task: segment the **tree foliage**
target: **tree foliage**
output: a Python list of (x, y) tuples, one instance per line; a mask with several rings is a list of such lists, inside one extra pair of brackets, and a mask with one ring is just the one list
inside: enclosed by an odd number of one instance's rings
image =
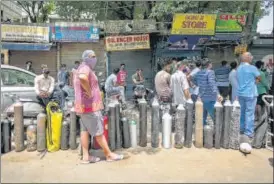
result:
[(17, 1), (18, 6), (22, 8), (28, 15), (29, 18), (32, 23), (43, 23), (47, 21), (49, 17), (49, 16), (55, 9), (55, 4), (53, 0), (45, 2), (46, 1)]

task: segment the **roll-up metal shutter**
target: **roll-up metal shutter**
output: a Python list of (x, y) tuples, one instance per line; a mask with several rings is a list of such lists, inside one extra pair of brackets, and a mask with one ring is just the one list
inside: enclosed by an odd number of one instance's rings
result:
[(68, 69), (72, 69), (76, 60), (81, 61), (82, 53), (86, 50), (92, 50), (96, 53), (97, 59), (97, 64), (95, 69), (96, 73), (101, 72), (103, 72), (103, 76), (105, 77), (106, 71), (106, 60), (105, 58), (104, 43), (102, 39), (100, 42), (96, 43), (61, 43), (61, 54), (60, 58), (61, 64), (66, 64)]
[(251, 50), (250, 51), (254, 58), (253, 59), (254, 62), (260, 60), (262, 60), (266, 55), (270, 55), (273, 54), (273, 48), (269, 47), (253, 47), (249, 49)]
[(111, 52), (109, 53), (108, 74), (109, 75), (111, 74), (114, 68), (120, 68), (120, 64), (124, 63), (126, 65), (126, 69), (128, 73), (127, 84), (127, 88), (126, 95), (127, 99), (132, 98), (132, 86), (133, 88), (132, 76), (136, 71), (137, 68), (143, 69), (143, 73), (145, 80), (146, 78), (145, 87), (150, 88), (152, 88), (154, 79), (153, 81), (152, 75), (153, 77), (152, 64), (152, 55), (151, 50), (147, 50), (143, 51), (144, 50), (139, 50), (137, 51), (131, 51)]
[(25, 63), (30, 60), (31, 61), (33, 62), (33, 67), (36, 74), (41, 74), (41, 66), (42, 64), (46, 64), (48, 67), (51, 73), (50, 75), (55, 78), (56, 78), (57, 74), (56, 61), (57, 63), (57, 52), (55, 47), (52, 47), (50, 51), (10, 51), (10, 53), (9, 64), (15, 66), (25, 69), (26, 68), (26, 64)]

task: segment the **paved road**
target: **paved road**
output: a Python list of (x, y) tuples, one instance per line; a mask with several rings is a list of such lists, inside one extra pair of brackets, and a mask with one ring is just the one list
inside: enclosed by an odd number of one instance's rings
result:
[(68, 183), (75, 183), (80, 182), (85, 183), (114, 182), (147, 182), (151, 183), (176, 182), (253, 182), (268, 183), (273, 182), (273, 152), (263, 149), (257, 150), (253, 150), (252, 154), (245, 156), (238, 151), (221, 149), (219, 150), (212, 149), (212, 150), (194, 148), (178, 150), (174, 148), (168, 150), (160, 149), (154, 150), (148, 147), (146, 148), (139, 148), (136, 150), (122, 150), (122, 152), (127, 154), (129, 158), (120, 162), (112, 163), (108, 163), (104, 161), (95, 164), (85, 165), (79, 164), (78, 155), (77, 150), (60, 151), (53, 153), (49, 153), (41, 160), (37, 152), (23, 152), (19, 153), (13, 152), (6, 154), (1, 157), (1, 182), (13, 183), (15, 182), (36, 183), (40, 182), (47, 183), (53, 182)]

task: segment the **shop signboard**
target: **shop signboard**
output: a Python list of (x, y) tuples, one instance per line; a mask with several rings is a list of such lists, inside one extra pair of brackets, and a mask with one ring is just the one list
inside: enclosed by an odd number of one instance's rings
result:
[(139, 35), (121, 36), (109, 36), (105, 38), (105, 43), (107, 52), (108, 51), (116, 51), (133, 50), (150, 49), (150, 39), (149, 34), (142, 34), (144, 35)]
[(245, 26), (246, 22), (246, 15), (242, 14), (218, 14), (216, 22), (216, 33), (221, 33), (238, 32), (242, 32), (243, 30), (243, 26)]
[(202, 46), (208, 41), (211, 39), (211, 36), (192, 35), (170, 35), (168, 41), (169, 47), (168, 45), (169, 50), (200, 50), (201, 47), (199, 46)]
[(173, 35), (214, 35), (215, 33), (215, 27), (216, 19), (217, 15), (213, 14), (175, 14), (173, 18), (173, 21), (171, 33)]
[(1, 27), (2, 41), (19, 42), (32, 42), (45, 43), (49, 43), (49, 27), (37, 26), (17, 25), (6, 24), (2, 24)]
[(96, 27), (92, 26), (92, 24), (88, 23), (56, 23), (51, 29), (51, 37), (52, 41), (61, 42), (99, 42), (99, 33), (100, 29)]

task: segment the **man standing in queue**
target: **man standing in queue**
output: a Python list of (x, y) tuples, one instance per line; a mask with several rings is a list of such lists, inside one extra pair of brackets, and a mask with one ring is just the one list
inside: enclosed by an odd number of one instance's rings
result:
[(172, 92), (171, 87), (170, 89), (170, 84), (171, 74), (170, 76), (172, 62), (174, 62), (171, 60), (165, 60), (163, 64), (163, 69), (156, 74), (155, 79), (155, 86), (156, 92), (160, 101), (169, 102), (171, 102)]
[(82, 57), (83, 62), (79, 67), (74, 78), (75, 100), (75, 109), (76, 113), (80, 115), (81, 121), (81, 143), (83, 150), (83, 157), (82, 164), (96, 163), (96, 162), (100, 161), (100, 157), (90, 156), (89, 153), (89, 139), (90, 135), (95, 137), (96, 140), (99, 144), (103, 150), (107, 161), (116, 161), (124, 159), (123, 155), (119, 155), (111, 152), (108, 145), (106, 138), (103, 134), (104, 130), (103, 125), (103, 119), (101, 111), (103, 109), (103, 105), (101, 97), (99, 88), (98, 79), (95, 74), (94, 70), (97, 60), (94, 50), (87, 50), (83, 52)]
[(126, 86), (127, 72), (125, 69), (125, 64), (123, 63), (120, 65), (120, 69), (117, 75), (117, 84), (120, 86), (122, 91), (121, 92), (122, 100), (124, 104), (125, 102)]
[(240, 127), (240, 134), (245, 135), (248, 139), (249, 137), (249, 143), (247, 144), (251, 145), (251, 142), (254, 135), (254, 130), (255, 110), (258, 93), (256, 83), (260, 82), (261, 78), (260, 73), (256, 67), (252, 65), (251, 64), (253, 57), (248, 51), (241, 56), (241, 63), (238, 68), (237, 70), (238, 92), (238, 97), (241, 108)]

